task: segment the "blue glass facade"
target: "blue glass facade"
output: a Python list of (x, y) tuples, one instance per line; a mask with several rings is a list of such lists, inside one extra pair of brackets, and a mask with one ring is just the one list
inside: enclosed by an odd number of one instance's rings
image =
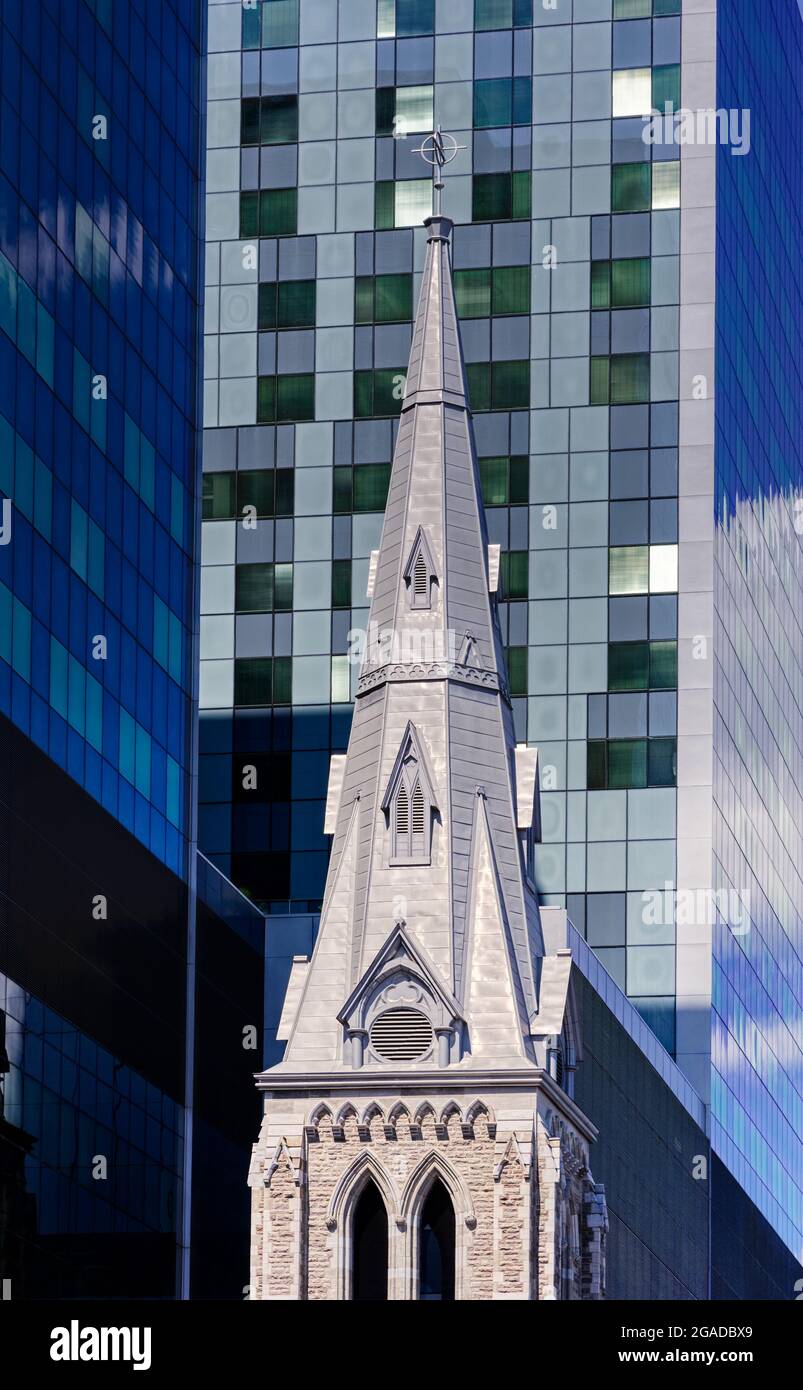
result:
[(70, 0), (32, 5), (10, 0), (2, 12), (0, 167), (0, 491), (9, 500), (0, 550), (0, 710), (172, 870), (186, 874), (191, 723), (193, 575), (198, 314), (200, 7), (187, 1)]
[(717, 155), (715, 581), (714, 855), (717, 887), (745, 892), (750, 907), (749, 931), (735, 932), (719, 922), (714, 935), (712, 1137), (714, 1148), (799, 1260), (803, 1246), (803, 888), (799, 834), (803, 819), (803, 642), (800, 625), (803, 608), (803, 378), (799, 347), (803, 325), (800, 267), (803, 244), (798, 165), (803, 133), (800, 75), (803, 70), (803, 23), (795, 0), (769, 7), (738, 6), (738, 25), (726, 6), (720, 6), (717, 35), (717, 106), (751, 110), (751, 154), (734, 158), (724, 146)]

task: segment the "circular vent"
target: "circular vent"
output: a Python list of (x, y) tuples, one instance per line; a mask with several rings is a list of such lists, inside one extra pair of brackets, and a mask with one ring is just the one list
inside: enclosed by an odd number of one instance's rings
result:
[(423, 1013), (415, 1009), (399, 1007), (387, 1010), (380, 1014), (372, 1025), (370, 1035), (372, 1047), (379, 1056), (388, 1061), (407, 1061), (422, 1057), (432, 1045), (433, 1033), (431, 1022)]

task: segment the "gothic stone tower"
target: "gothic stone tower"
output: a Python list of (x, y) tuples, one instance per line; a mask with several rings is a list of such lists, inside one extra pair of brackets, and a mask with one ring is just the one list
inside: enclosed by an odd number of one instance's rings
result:
[(253, 1193), (251, 1299), (546, 1299), (604, 1297), (605, 1196), (592, 1180), (588, 1152), (596, 1131), (571, 1099), (571, 1072), (581, 1050), (566, 951), (545, 959), (538, 905), (530, 873), (533, 840), (539, 835), (537, 751), (516, 746), (496, 603), (498, 555), (487, 541), (450, 269), (448, 218), (428, 218), (428, 246), (381, 543), (372, 563), (371, 618), (347, 756), (333, 759), (326, 816), (333, 843), (319, 934), (312, 961), (295, 969), (284, 1009), (288, 1040), (284, 1061), (258, 1077), (266, 1108), (248, 1179)]

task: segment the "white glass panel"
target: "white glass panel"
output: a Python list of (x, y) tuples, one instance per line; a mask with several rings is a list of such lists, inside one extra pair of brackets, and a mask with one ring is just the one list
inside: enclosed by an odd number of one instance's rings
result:
[(676, 592), (678, 585), (678, 545), (659, 545), (650, 547), (649, 570), (649, 582), (650, 592)]
[(234, 686), (234, 661), (202, 661), (200, 666), (199, 704), (201, 708), (231, 708), (233, 704)]
[(652, 167), (652, 206), (653, 210), (673, 209), (680, 208), (680, 161), (656, 161)]
[(433, 86), (420, 86), (398, 87), (396, 91), (396, 115), (394, 133), (400, 137), (419, 132), (431, 132), (434, 124), (433, 105)]
[(613, 118), (648, 115), (652, 109), (652, 68), (636, 68), (613, 71)]
[(425, 218), (431, 215), (432, 207), (432, 183), (430, 179), (401, 181), (395, 185), (395, 224), (396, 228), (419, 226)]

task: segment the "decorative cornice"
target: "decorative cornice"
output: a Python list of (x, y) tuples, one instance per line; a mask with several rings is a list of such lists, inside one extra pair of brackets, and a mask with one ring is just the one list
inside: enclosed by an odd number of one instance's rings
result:
[(494, 670), (444, 660), (424, 662), (392, 662), (364, 670), (358, 679), (357, 696), (368, 693), (385, 683), (410, 681), (449, 680), (498, 692), (508, 702), (510, 698), (506, 684)]

